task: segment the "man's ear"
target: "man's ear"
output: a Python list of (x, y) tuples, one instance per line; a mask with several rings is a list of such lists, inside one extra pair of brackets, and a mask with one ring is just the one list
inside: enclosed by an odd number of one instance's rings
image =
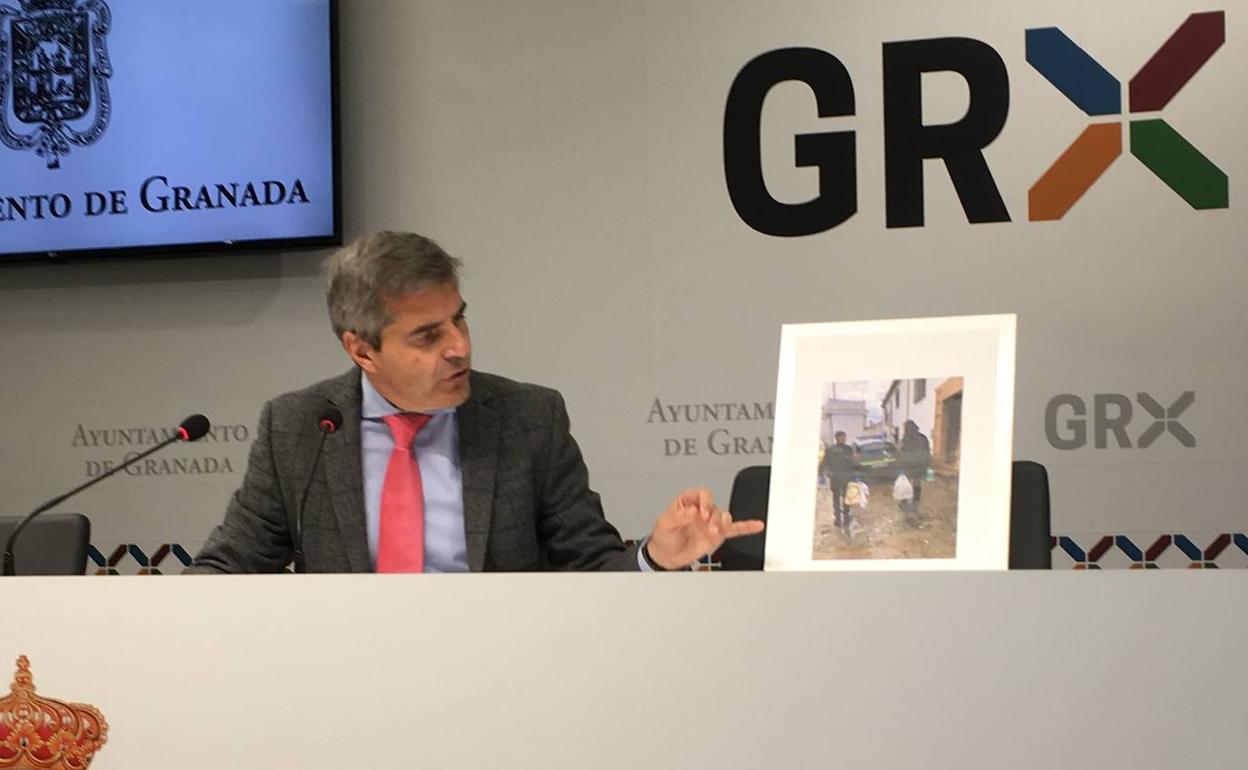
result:
[(351, 331), (347, 331), (342, 334), (341, 342), (345, 351), (358, 367), (369, 373), (374, 373), (376, 369), (376, 349), (370, 344)]

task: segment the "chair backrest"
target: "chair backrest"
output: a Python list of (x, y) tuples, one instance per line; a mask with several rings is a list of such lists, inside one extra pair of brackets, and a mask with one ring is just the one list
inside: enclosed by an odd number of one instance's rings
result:
[[(737, 473), (730, 496), (729, 510), (735, 520), (759, 519), (766, 522), (771, 468), (767, 465), (746, 467)], [(717, 557), (723, 570), (763, 570), (766, 532), (725, 541), (718, 552)]]
[(1012, 469), (1009, 569), (1051, 569), (1052, 559), (1050, 540), (1050, 499), (1047, 472), (1044, 466), (1032, 461), (1014, 461)]
[[(1043, 465), (1030, 461), (1015, 461), (1012, 466), (1012, 489), (1011, 493), (1009, 569), (1051, 569), (1050, 522), (1050, 503), (1047, 473)], [(769, 493), (770, 466), (750, 466), (739, 471), (734, 480), (729, 507), (734, 519), (766, 519)], [(766, 532), (758, 535), (726, 541), (717, 554), (723, 570), (762, 570), (764, 562)]]
[[(81, 575), (85, 573), (91, 525), (87, 517), (79, 513), (43, 514), (29, 523), (18, 536), (14, 546), (14, 564), (16, 576), (49, 575)], [(21, 517), (0, 517), (0, 551)]]

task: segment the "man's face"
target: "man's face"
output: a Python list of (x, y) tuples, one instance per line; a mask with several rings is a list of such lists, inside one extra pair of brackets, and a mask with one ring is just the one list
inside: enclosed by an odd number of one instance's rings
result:
[(844, 445), (846, 442), (846, 434), (842, 432), (837, 432), (835, 435), (835, 440), (837, 444)]
[(470, 391), (469, 379), (471, 344), (465, 313), (466, 307), (456, 286), (441, 284), (426, 287), (402, 296), (384, 297), (391, 322), (382, 329), (380, 348), (374, 348), (351, 332), (344, 333), (342, 343), (354, 361), (363, 369), (378, 392), (396, 406), (407, 411), (422, 411), (459, 406), (468, 398)]

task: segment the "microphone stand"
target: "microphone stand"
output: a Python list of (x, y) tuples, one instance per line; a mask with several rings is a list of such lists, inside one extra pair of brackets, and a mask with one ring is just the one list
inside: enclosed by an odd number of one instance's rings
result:
[(320, 413), (317, 423), (321, 436), (295, 515), (295, 524), (293, 533), (293, 568), (295, 575), (306, 572), (305, 559), (303, 549), (303, 539), (302, 524), (307, 500), (328, 436), (338, 430), (344, 420), (341, 411), (331, 403), (327, 403)]
[(302, 538), (302, 521), (305, 506), (316, 471), (328, 437), (333, 430), (333, 426), (326, 428), (323, 420), (320, 428), (321, 436), (311, 467), (308, 479), (303, 490), (298, 508), (296, 512), (294, 542), (293, 566), (295, 574), (305, 574), (304, 556)]

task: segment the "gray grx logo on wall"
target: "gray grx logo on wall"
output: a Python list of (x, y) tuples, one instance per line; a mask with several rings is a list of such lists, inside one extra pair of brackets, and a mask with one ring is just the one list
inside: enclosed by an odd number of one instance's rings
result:
[(46, 161), (48, 169), (59, 169), (61, 158), (69, 154), (73, 145), (84, 147), (97, 142), (108, 127), (110, 112), (108, 81), (112, 73), (107, 48), (107, 37), (111, 24), (111, 11), (103, 0), (22, 0), (21, 9), (0, 4), (0, 142), (16, 151), (32, 150)]
[[(1110, 437), (1117, 448), (1134, 448), (1127, 428), (1132, 425), (1136, 412), (1128, 395), (1115, 393), (1098, 393), (1093, 396), (1093, 414), (1089, 418), (1087, 402), (1078, 395), (1067, 393), (1053, 397), (1046, 408), (1045, 429), (1048, 441), (1055, 449), (1066, 450), (1078, 449), (1087, 446), (1091, 426), (1095, 448), (1100, 449), (1111, 448)], [(1196, 436), (1178, 420), (1196, 401), (1196, 391), (1185, 391), (1167, 405), (1147, 392), (1137, 392), (1135, 401), (1146, 413), (1150, 421), (1148, 427), (1139, 435), (1134, 447), (1141, 449), (1148, 448), (1167, 433), (1185, 448), (1197, 447)]]

